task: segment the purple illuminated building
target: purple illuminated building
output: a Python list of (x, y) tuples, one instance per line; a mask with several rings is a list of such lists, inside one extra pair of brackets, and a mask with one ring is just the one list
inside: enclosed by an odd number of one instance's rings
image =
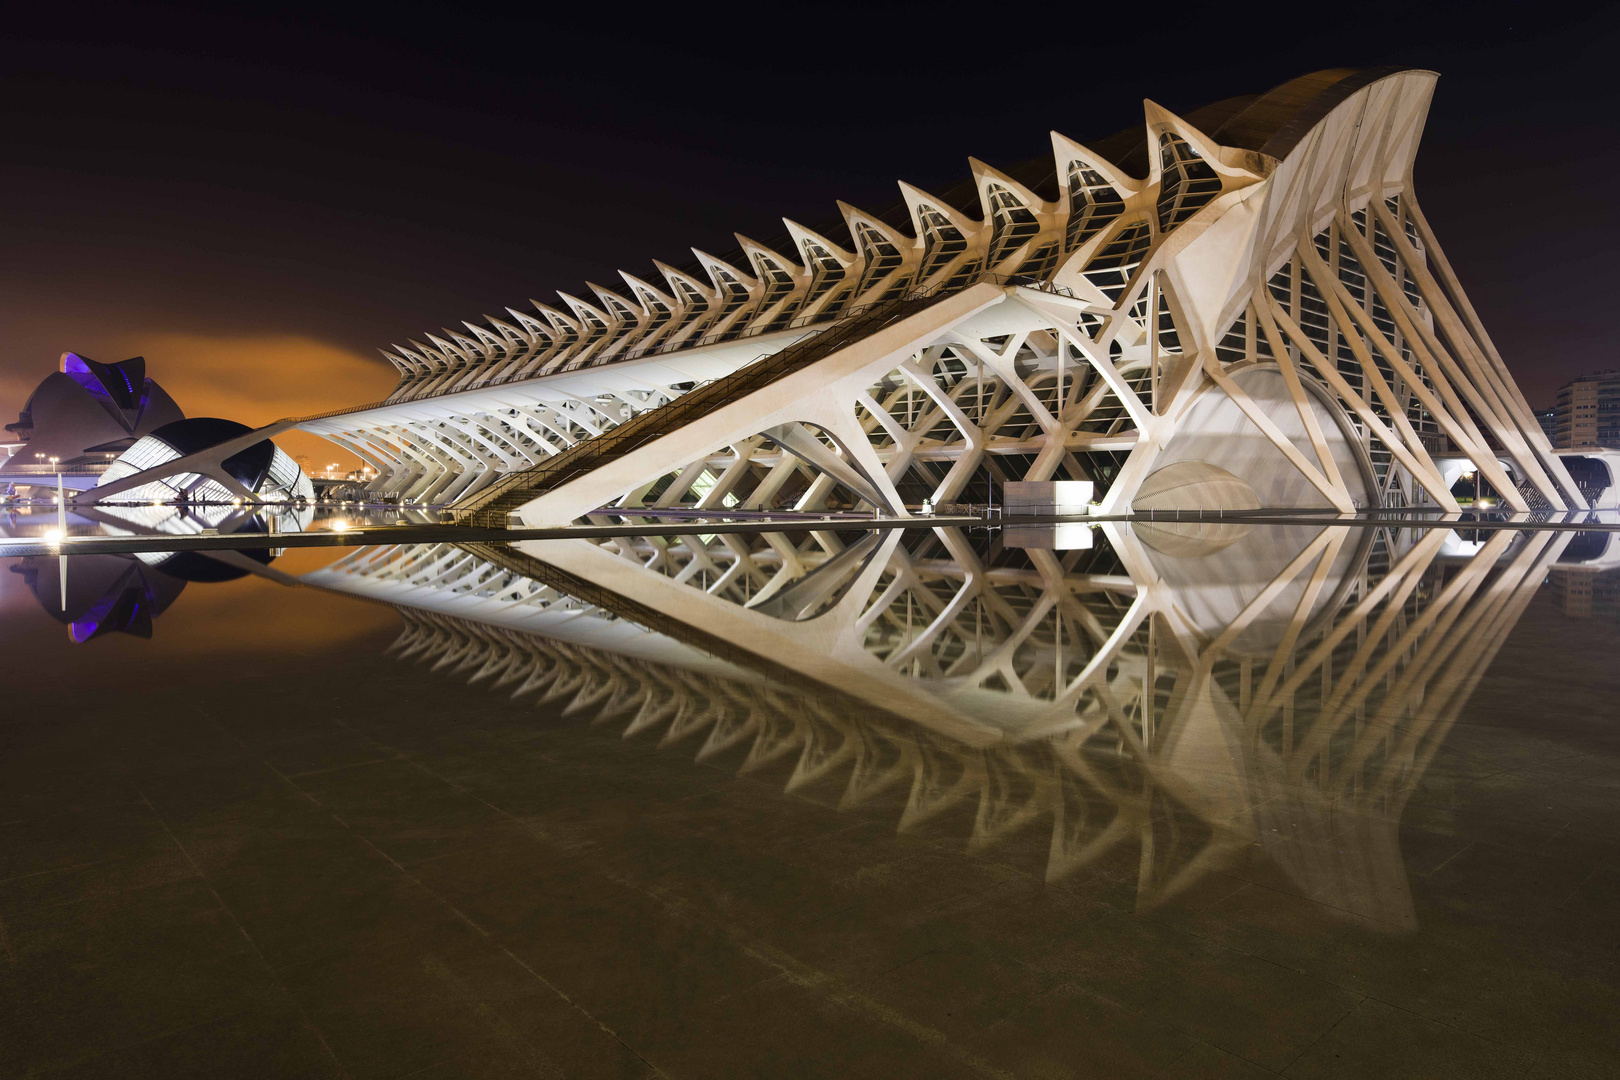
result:
[[(0, 467), (12, 480), (35, 472), (54, 475), (57, 468), (78, 480), (72, 486), (82, 487), (139, 439), (162, 426), (184, 418), (184, 413), (164, 389), (146, 376), (144, 358), (136, 357), (112, 364), (99, 363), (70, 352), (62, 354), (59, 371), (48, 375), (33, 391), (15, 423), (4, 425), (17, 444), (10, 458)], [(55, 469), (51, 465), (50, 458), (58, 459)]]

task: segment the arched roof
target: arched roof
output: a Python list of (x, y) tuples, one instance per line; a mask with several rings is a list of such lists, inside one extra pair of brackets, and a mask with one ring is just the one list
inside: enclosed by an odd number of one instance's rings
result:
[[(1222, 99), (1181, 115), (1183, 119), (1222, 145), (1259, 152), (1280, 160), (1335, 107), (1358, 90), (1401, 71), (1422, 70), (1395, 66), (1330, 68), (1300, 75), (1267, 91)], [(1150, 167), (1143, 125), (1138, 124), (1084, 145), (1131, 175), (1145, 178)], [(1049, 153), (999, 168), (1043, 198), (1056, 199), (1059, 193), (1053, 158)], [(980, 203), (976, 183), (969, 177), (936, 192), (938, 198), (971, 217), (978, 218)], [(902, 201), (871, 213), (907, 235), (911, 233), (910, 211)], [(827, 222), (815, 230), (847, 247), (854, 246), (842, 219)], [(785, 237), (773, 237), (766, 245), (787, 252), (794, 247)]]
[(1302, 138), (1334, 108), (1360, 89), (1389, 76), (1412, 69), (1395, 66), (1327, 69), (1300, 76), (1259, 95), (1212, 130), (1200, 127), (1221, 144), (1256, 151), (1280, 159), (1292, 151)]
[[(1181, 115), (1183, 119), (1222, 145), (1258, 152), (1280, 160), (1288, 155), (1302, 138), (1336, 106), (1362, 88), (1402, 71), (1421, 70), (1395, 66), (1326, 68), (1299, 76), (1260, 94), (1229, 97)], [(1087, 146), (1133, 176), (1145, 176), (1148, 171), (1148, 152), (1141, 126), (1134, 126)]]

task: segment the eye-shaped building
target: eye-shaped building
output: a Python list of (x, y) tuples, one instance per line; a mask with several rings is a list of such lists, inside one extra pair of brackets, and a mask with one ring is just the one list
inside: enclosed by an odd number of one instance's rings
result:
[[(268, 439), (252, 441), (208, 471), (171, 473), (119, 492), (116, 499), (127, 502), (174, 501), (221, 504), (243, 497), (258, 502), (282, 503), (313, 498), (312, 483), (293, 459)], [(218, 418), (196, 417), (171, 423), (155, 430), (132, 445), (104, 471), (97, 486), (105, 486), (252, 433), (245, 424)]]

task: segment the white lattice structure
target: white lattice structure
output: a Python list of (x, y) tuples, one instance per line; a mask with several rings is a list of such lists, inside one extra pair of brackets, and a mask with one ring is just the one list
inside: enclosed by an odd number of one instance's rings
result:
[[(836, 665), (802, 664), (830, 693), (785, 687), (752, 660), (765, 652), (754, 642), (725, 660), (691, 646), (690, 639), (725, 640), (724, 601), (698, 596), (657, 631), (606, 610), (474, 552), (446, 546), (360, 551), (307, 581), (395, 604), (406, 618), (401, 653), (574, 716), (625, 722), (625, 733), (694, 749), (699, 761), (731, 755), (744, 771), (793, 760), (789, 790), (830, 784), (842, 806), (901, 798), (901, 830), (971, 807), (971, 845), (988, 848), (1029, 827), (1050, 830), (1049, 878), (1135, 849), (1143, 907), (1169, 898), (1259, 843), (1308, 894), (1394, 929), (1414, 920), (1396, 840), (1402, 806), (1569, 535), (1495, 532), (1460, 566), (1448, 553), (1454, 534), (1300, 528), (1249, 531), (1221, 551), (1171, 555), (1140, 542), (1130, 528), (1109, 526), (1109, 544), (1059, 560), (1049, 553), (974, 555), (965, 536), (948, 531), (890, 540), (876, 576), (850, 590), (859, 621), (846, 631), (854, 650), (831, 643)], [(909, 710), (908, 702), (927, 703), (938, 720), (928, 726), (879, 720)], [(1177, 536), (1145, 533), (1144, 540), (1169, 548)]]
[[(859, 500), (893, 511), (970, 497), (975, 477), (1095, 480), (1105, 509), (1203, 504), (1241, 480), (1258, 504), (1340, 508), (1423, 503), (1457, 509), (1433, 455), (1466, 456), (1512, 509), (1584, 507), (1582, 496), (1554, 455), (1446, 260), (1412, 193), (1412, 163), (1436, 78), (1432, 72), (1334, 70), (1303, 77), (1258, 97), (1233, 99), (1182, 118), (1148, 103), (1145, 136), (1117, 136), (1092, 149), (1054, 133), (1052, 157), (1004, 171), (972, 161), (972, 182), (939, 197), (903, 183), (901, 205), (879, 214), (840, 204), (842, 222), (816, 231), (791, 222), (779, 243), (739, 238), (738, 253), (642, 278), (479, 322), (388, 351), (403, 379), (388, 403), (302, 423), (348, 447), (378, 467), (376, 487), (415, 499), (478, 505), (484, 490), (687, 392), (899, 297), (930, 296), (933, 302), (605, 465), (559, 486), (538, 475), (518, 509), (527, 523), (559, 523), (665, 482), (672, 462), (698, 469), (784, 448), (827, 478), (822, 492), (795, 492), (801, 510)], [(730, 478), (752, 493), (773, 466), (760, 459)], [(718, 488), (673, 496), (694, 504)]]

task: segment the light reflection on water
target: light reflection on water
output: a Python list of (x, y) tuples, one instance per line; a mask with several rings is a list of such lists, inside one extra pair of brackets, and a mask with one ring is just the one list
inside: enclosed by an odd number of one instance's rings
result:
[[(226, 952), (250, 940), (296, 1000), (367, 1009), (354, 1031), (395, 1033), (468, 997), (501, 1014), (510, 972), (702, 1031), (719, 1009), (767, 1010), (772, 1041), (799, 1029), (821, 996), (864, 1001), (938, 1045), (975, 1045), (962, 1011), (992, 992), (1008, 1012), (1036, 1016), (1029, 1038), (1108, 1040), (1127, 1011), (1136, 1052), (1167, 1059), (1195, 1038), (1247, 1054), (1277, 1044), (1280, 1060), (1363, 1014), (1409, 1075), (1433, 1075), (1428, 1047), (1465, 1031), (1516, 1076), (1532, 1055), (1581, 1067), (1613, 1058), (1614, 971), (1620, 768), (1613, 701), (1620, 692), (1620, 570), (1610, 569), (1610, 533), (1112, 522), (1069, 551), (1010, 546), (1008, 532), (946, 529), (866, 533), (836, 521), (827, 532), (272, 550), (71, 556), (65, 612), (55, 556), (10, 559), (0, 577), (0, 637), (10, 678), (0, 736), (0, 981), (41, 1001), (69, 970), (98, 997), (119, 977), (157, 988), (195, 986), (184, 956), (140, 952), (142, 935), (233, 919)], [(42, 1010), (0, 1012), (0, 1033), (25, 1029)]]
[[(398, 618), (394, 656), (470, 684), (469, 694), (502, 694), (706, 761), (726, 760), (744, 775), (777, 768), (789, 793), (816, 790), (843, 809), (878, 809), (902, 833), (952, 820), (968, 853), (987, 853), (1016, 837), (1045, 836), (1045, 879), (1057, 883), (1127, 853), (1136, 866), (1136, 906), (1144, 912), (1259, 859), (1323, 911), (1381, 933), (1411, 933), (1418, 922), (1398, 840), (1404, 807), (1528, 604), (1544, 586), (1570, 617), (1612, 617), (1620, 607), (1620, 571), (1607, 569), (1610, 533), (1155, 523), (1102, 525), (1090, 547), (1064, 551), (1011, 547), (997, 530), (840, 531), (731, 537), (729, 566), (707, 557), (715, 537), (369, 546), (334, 556), (302, 551), (264, 587), (274, 550), (75, 556), (64, 593), (54, 557), (13, 559), (9, 573), (76, 642), (99, 648), (109, 636), (164, 637), (154, 624), (185, 590), (234, 589), (230, 603), (188, 611), (192, 642), (239, 634), (258, 650), (356, 637)], [(325, 593), (374, 601), (362, 617), (334, 618)], [(231, 627), (247, 606), (282, 612)]]

